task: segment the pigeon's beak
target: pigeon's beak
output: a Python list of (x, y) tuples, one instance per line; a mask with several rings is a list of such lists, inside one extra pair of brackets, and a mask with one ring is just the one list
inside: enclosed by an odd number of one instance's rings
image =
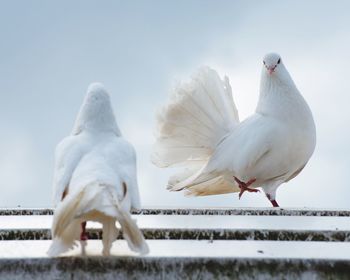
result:
[(276, 66), (269, 66), (268, 68), (267, 66), (268, 73), (271, 75), (275, 70)]

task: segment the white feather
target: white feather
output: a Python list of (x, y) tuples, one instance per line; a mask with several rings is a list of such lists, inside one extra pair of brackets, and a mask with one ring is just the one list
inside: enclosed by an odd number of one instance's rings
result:
[(80, 223), (84, 221), (93, 220), (103, 224), (104, 236), (103, 242), (104, 246), (103, 254), (107, 255), (116, 236), (116, 229), (115, 225), (116, 219), (120, 223), (131, 248), (141, 253), (146, 253), (148, 249), (142, 234), (135, 223), (130, 217), (130, 208), (140, 209), (140, 202), (136, 175), (136, 158), (134, 149), (127, 141), (122, 138), (115, 121), (108, 94), (101, 85), (90, 86), (77, 120), (73, 134), (67, 137), (57, 146), (56, 153), (54, 180), (54, 194), (56, 206), (52, 228), (53, 242), (47, 254), (56, 256), (71, 248), (79, 237), (81, 229)]
[(207, 68), (201, 69), (189, 85), (185, 84), (175, 91), (159, 116), (158, 121), (157, 141), (155, 145), (153, 162), (160, 167), (165, 167), (180, 164), (185, 167), (192, 166), (193, 162), (202, 163), (194, 168), (189, 168), (191, 172), (181, 173), (170, 180), (168, 188), (175, 191), (186, 189), (187, 194), (194, 195), (209, 195), (240, 191), (233, 179), (234, 175), (243, 181), (257, 179), (251, 187), (262, 187), (271, 199), (275, 199), (275, 193), (278, 186), (296, 176), (306, 164), (314, 151), (316, 138), (315, 127), (310, 109), (296, 87), (278, 54), (267, 54), (264, 59), (264, 66), (262, 72), (259, 101), (255, 114), (240, 123), (238, 119), (237, 111), (232, 98), (230, 86), (227, 79), (223, 85), (215, 71)]
[(153, 163), (161, 167), (165, 167), (184, 164), (187, 165), (189, 161), (195, 162), (199, 160), (207, 160), (212, 153), (216, 145), (223, 136), (230, 131), (235, 124), (239, 122), (237, 112), (232, 97), (231, 89), (227, 78), (223, 82), (215, 71), (207, 67), (203, 67), (194, 76), (190, 82), (181, 85), (172, 92), (169, 103), (159, 113), (157, 119), (157, 141), (154, 147), (152, 158)]

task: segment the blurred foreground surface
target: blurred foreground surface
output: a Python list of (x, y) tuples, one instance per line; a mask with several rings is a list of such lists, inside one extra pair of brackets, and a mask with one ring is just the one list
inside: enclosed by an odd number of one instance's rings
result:
[(0, 209), (0, 279), (131, 279), (135, 278), (150, 279), (184, 279), (188, 278), (205, 279), (221, 278), (262, 279), (347, 279), (350, 271), (350, 211), (340, 210), (251, 208), (240, 209), (216, 208), (218, 209), (145, 209), (138, 213), (134, 213), (134, 217), (148, 240), (150, 255), (140, 256), (129, 250), (121, 234), (113, 246), (110, 257), (101, 257), (102, 246), (100, 225), (96, 223), (87, 223), (90, 238), (86, 250), (87, 256), (82, 256), (80, 245), (60, 258), (49, 259), (46, 255), (50, 242), (51, 209)]

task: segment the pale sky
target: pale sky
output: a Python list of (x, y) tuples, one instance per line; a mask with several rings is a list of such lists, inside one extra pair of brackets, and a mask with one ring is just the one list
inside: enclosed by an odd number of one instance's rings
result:
[(178, 81), (187, 78), (201, 65), (208, 65), (230, 78), (235, 100), (241, 120), (252, 113), (256, 107), (263, 54), (273, 51), (280, 53), (297, 86), (308, 102), (313, 112), (317, 128), (317, 147), (308, 165), (298, 177), (278, 189), (277, 198), (280, 206), (288, 207), (349, 208), (350, 188), (347, 183), (350, 153), (348, 125), (350, 121), (350, 77), (348, 67), (350, 60), (350, 3), (346, 1), (173, 1), (43, 1), (37, 0), (19, 1), (0, 0), (0, 124), (1, 132), (0, 159), (0, 207), (12, 206), (39, 207), (51, 206), (52, 181), (54, 148), (59, 141), (70, 132), (89, 83), (97, 81), (104, 83), (110, 93), (118, 123), (125, 137), (135, 146), (138, 157), (139, 184), (143, 206), (196, 207), (240, 207), (271, 206), (263, 194), (245, 193), (240, 201), (236, 194), (196, 198), (183, 197), (183, 193), (170, 193), (165, 190), (168, 176), (175, 171), (155, 168), (149, 161), (153, 139), (154, 116), (156, 111), (167, 99), (172, 86)]

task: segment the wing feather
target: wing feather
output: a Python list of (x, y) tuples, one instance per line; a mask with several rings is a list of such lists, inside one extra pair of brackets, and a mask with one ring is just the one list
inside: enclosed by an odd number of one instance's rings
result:
[(53, 178), (53, 198), (55, 206), (60, 202), (64, 193), (68, 191), (67, 189), (73, 173), (76, 167), (84, 154), (86, 145), (85, 147), (82, 142), (79, 135), (77, 136), (69, 136), (65, 138), (57, 145), (55, 153), (54, 175)]

